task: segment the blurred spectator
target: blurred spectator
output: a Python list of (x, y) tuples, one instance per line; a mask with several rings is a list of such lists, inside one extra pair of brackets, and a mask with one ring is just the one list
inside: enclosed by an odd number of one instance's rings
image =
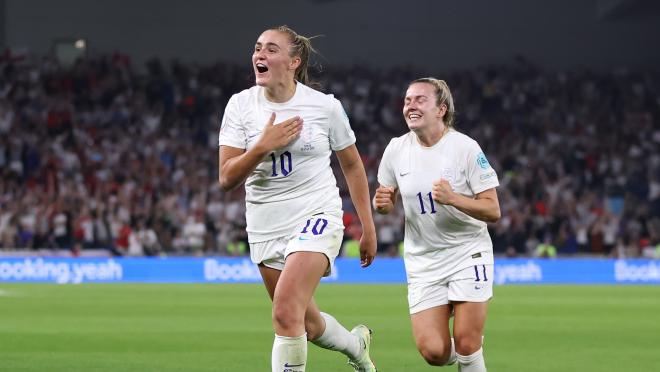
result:
[(149, 256), (155, 256), (159, 254), (161, 250), (161, 247), (157, 236), (155, 232), (147, 222), (142, 218), (137, 220), (136, 228), (131, 233), (129, 237), (129, 244), (128, 255), (133, 256), (140, 256), (144, 255)]
[(196, 254), (201, 254), (205, 247), (206, 237), (206, 227), (202, 218), (202, 213), (198, 212), (194, 212), (188, 217), (184, 226), (183, 227), (183, 238), (186, 243), (185, 249), (188, 252)]
[(535, 250), (535, 256), (541, 258), (555, 258), (557, 255), (557, 250), (555, 246), (552, 242), (552, 239), (548, 233), (541, 243), (538, 244)]
[[(0, 60), (0, 242), (2, 249), (80, 248), (105, 248), (117, 254), (128, 254), (131, 233), (139, 239), (143, 254), (229, 253), (230, 244), (245, 240), (243, 188), (224, 193), (217, 187), (217, 138), (220, 116), (231, 93), (251, 86), (251, 72), (233, 64), (217, 63), (206, 66), (151, 60), (143, 71), (133, 66), (127, 56), (113, 55), (78, 60), (71, 68), (63, 68), (50, 58), (27, 58), (20, 61)], [(389, 138), (406, 132), (401, 112), (401, 88), (413, 79), (430, 75), (442, 77), (450, 84), (459, 108), (457, 127), (479, 141), (501, 178), (500, 196), (502, 220), (490, 228), (496, 254), (533, 255), (541, 239), (548, 235), (559, 254), (592, 254), (619, 257), (653, 256), (650, 252), (660, 243), (660, 77), (657, 72), (634, 72), (623, 69), (607, 72), (584, 70), (550, 72), (539, 70), (531, 62), (518, 59), (504, 66), (489, 66), (463, 71), (429, 73), (402, 67), (379, 71), (361, 66), (334, 66), (323, 72), (323, 86), (343, 102), (358, 141), (372, 191), (375, 187), (377, 166)], [(381, 254), (395, 254), (404, 229), (402, 214), (377, 222)], [(353, 233), (352, 208), (347, 208), (346, 237)], [(341, 196), (348, 197), (342, 176), (338, 178)]]

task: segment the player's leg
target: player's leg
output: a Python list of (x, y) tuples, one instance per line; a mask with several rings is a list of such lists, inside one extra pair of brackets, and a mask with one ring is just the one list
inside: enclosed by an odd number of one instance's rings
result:
[[(325, 323), (330, 323), (330, 331), (333, 327), (332, 326), (336, 321), (327, 321), (325, 317), (331, 317), (329, 314), (321, 313), (313, 297), (305, 310), (305, 329), (308, 340), (316, 343), (324, 334), (328, 328)], [(272, 301), (275, 290), (281, 271), (260, 264), (259, 268), (264, 284)], [(339, 346), (343, 343), (339, 340), (335, 340), (329, 335), (335, 332), (328, 332), (328, 333), (319, 346), (331, 349), (332, 345)], [(322, 342), (328, 340), (327, 345)], [(346, 334), (351, 334), (346, 329)], [(358, 345), (356, 340), (355, 345)], [(356, 338), (354, 336), (350, 338)]]
[(413, 283), (408, 286), (408, 296), (413, 334), (417, 348), (425, 361), (431, 365), (438, 366), (452, 364), (455, 360), (455, 354), (449, 331), (449, 319), (451, 315), (451, 306), (448, 302), (447, 294), (448, 290), (446, 283), (440, 281), (433, 283)]
[(277, 238), (272, 240), (250, 244), (250, 254), (252, 262), (257, 264), (263, 281), (269, 296), (272, 301), (277, 283), (285, 264), (284, 254), (289, 238)]
[(462, 372), (486, 372), (485, 362), (483, 354), (482, 341), (483, 332), (486, 319), (488, 302), (458, 302), (454, 304), (455, 308), (454, 325), (454, 336), (456, 344), (457, 360)]
[[(312, 297), (305, 313), (305, 329), (308, 340), (320, 347), (341, 352), (349, 357), (354, 359), (359, 356), (360, 350), (360, 343), (358, 337), (350, 332), (345, 328), (333, 317), (329, 314), (321, 312)], [(274, 295), (276, 286), (280, 276), (281, 270), (266, 266), (262, 262), (258, 265), (265, 287), (272, 301)], [(277, 266), (271, 262), (270, 266)]]
[(493, 265), (479, 265), (465, 269), (452, 276), (449, 286), (449, 297), (454, 306), (454, 336), (458, 363), (462, 372), (486, 372), (482, 345), (485, 322), (487, 317), (488, 301), (492, 296), (492, 283)]
[(321, 312), (313, 299), (307, 309), (305, 316), (305, 324), (309, 340), (318, 346), (327, 349), (341, 352), (350, 357), (355, 357), (359, 354), (360, 346), (358, 338), (352, 334), (335, 319), (332, 315)]
[(449, 329), (450, 305), (443, 305), (434, 307), (412, 314), (411, 318), (413, 334), (416, 345), (421, 355), (428, 364), (435, 366), (442, 366), (450, 364), (456, 359), (452, 354), (452, 344)]
[[(312, 298), (305, 313), (305, 328), (307, 332), (308, 339), (318, 346), (327, 349), (340, 352), (349, 357), (349, 363), (358, 371), (375, 371), (376, 369), (370, 358), (369, 353), (371, 341), (371, 331), (364, 325), (357, 326), (350, 332), (335, 319), (332, 315), (321, 312)], [(297, 228), (297, 234), (288, 244), (286, 253), (290, 254), (294, 252), (320, 252), (326, 257), (329, 264), (324, 275), (330, 275), (335, 259), (339, 252), (343, 235), (343, 222), (340, 217), (326, 214), (315, 214)]]
[(287, 257), (284, 268), (279, 277), (273, 296), (273, 325), (276, 333), (272, 355), (272, 372), (280, 372), (284, 370), (299, 371), (305, 371), (307, 360), (307, 336), (305, 330), (305, 314), (314, 292), (321, 278), (327, 270), (329, 264), (325, 255), (317, 252), (294, 252)]
[[(370, 358), (369, 351), (371, 340), (371, 333), (370, 329), (363, 325), (357, 326), (350, 332), (331, 315), (320, 311), (313, 300), (312, 300), (306, 314), (306, 329), (308, 329), (308, 337), (312, 343), (322, 348), (340, 352), (349, 358), (349, 364), (354, 367), (356, 371), (377, 371)], [(314, 336), (310, 336), (309, 331), (313, 329), (317, 332)]]
[[(258, 263), (258, 267), (268, 294), (272, 301), (277, 284), (285, 263), (284, 258), (286, 247), (291, 240), (282, 238), (267, 242), (251, 244), (251, 253), (253, 261)], [(308, 340), (312, 341), (317, 339), (322, 336), (326, 328), (326, 321), (312, 297), (305, 313), (305, 329), (307, 334)], [(327, 341), (336, 345), (341, 345), (342, 341), (332, 339), (332, 337), (326, 337)], [(329, 321), (331, 330), (334, 322)], [(346, 335), (351, 333), (346, 330)]]
[(263, 281), (269, 296), (272, 301), (277, 283), (280, 275), (281, 274), (281, 270), (274, 269), (270, 267), (264, 266), (263, 264), (259, 264), (258, 267)]
[[(269, 296), (274, 301), (277, 286), (283, 269), (285, 264), (284, 254), (289, 238), (278, 238), (270, 241), (255, 243), (251, 244), (250, 254), (253, 262), (258, 264), (261, 276)], [(276, 332), (272, 349), (272, 356), (271, 365), (272, 371), (282, 372), (283, 370), (294, 371), (305, 371), (307, 348), (307, 339), (304, 333), (300, 335), (292, 337), (284, 335), (280, 335)]]
[[(347, 356), (352, 360), (359, 359), (363, 351), (362, 344), (358, 336), (350, 332), (344, 327), (333, 317), (329, 314), (321, 312), (312, 297), (305, 313), (305, 330), (307, 335), (307, 339), (320, 347), (331, 350), (340, 352)], [(269, 294), (272, 300), (281, 271), (261, 265), (259, 267), (264, 283)]]

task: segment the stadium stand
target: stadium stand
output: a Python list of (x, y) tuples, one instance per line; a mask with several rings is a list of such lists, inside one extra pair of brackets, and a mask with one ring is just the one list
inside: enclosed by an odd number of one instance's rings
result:
[[(0, 251), (62, 249), (77, 255), (101, 249), (117, 256), (243, 254), (246, 240), (242, 189), (224, 193), (217, 185), (217, 135), (224, 106), (231, 95), (251, 85), (252, 71), (223, 62), (205, 66), (153, 60), (143, 66), (134, 66), (128, 56), (119, 53), (79, 60), (67, 69), (48, 57), (0, 60)], [(550, 243), (560, 255), (583, 254), (619, 257), (660, 256), (660, 142), (660, 75), (656, 72), (608, 71), (544, 71), (520, 57), (509, 64), (433, 75), (447, 80), (455, 95), (458, 113), (457, 128), (478, 140), (500, 177), (499, 194), (503, 219), (490, 227), (496, 253), (508, 256), (534, 255)], [(402, 96), (409, 81), (427, 74), (408, 67), (381, 70), (348, 66), (321, 72), (322, 89), (340, 98), (350, 117), (373, 191), (380, 157), (390, 138), (407, 131), (401, 116)], [(376, 217), (381, 254), (397, 255), (403, 232), (403, 209), (398, 207), (395, 214)], [(341, 175), (338, 184), (345, 203), (346, 240), (356, 234), (355, 216)]]

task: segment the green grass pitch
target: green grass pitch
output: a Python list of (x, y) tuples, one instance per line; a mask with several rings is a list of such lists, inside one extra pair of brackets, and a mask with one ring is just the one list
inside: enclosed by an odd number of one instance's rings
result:
[[(141, 284), (89, 284), (79, 285), (15, 284), (0, 283), (0, 371), (113, 371), (270, 371), (270, 355), (273, 335), (270, 322), (270, 305), (264, 288), (259, 284), (236, 285), (209, 284), (171, 285)], [(660, 286), (501, 286), (495, 288), (495, 297), (491, 302), (484, 349), (489, 372), (553, 372), (660, 371)], [(380, 371), (432, 371), (438, 368), (426, 365), (418, 354), (412, 339), (406, 301), (406, 288), (402, 285), (350, 285), (322, 284), (317, 291), (317, 300), (322, 309), (333, 314), (349, 329), (362, 321), (374, 329), (372, 356)], [(309, 345), (308, 372), (351, 371), (344, 356)], [(442, 370), (457, 371), (456, 365)]]

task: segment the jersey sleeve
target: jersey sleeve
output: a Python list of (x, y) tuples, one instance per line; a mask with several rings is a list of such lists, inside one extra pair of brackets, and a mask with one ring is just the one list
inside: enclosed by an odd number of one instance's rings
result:
[(488, 161), (479, 144), (475, 141), (471, 141), (470, 145), (467, 148), (467, 152), (466, 156), (467, 160), (466, 175), (472, 191), (475, 195), (489, 189), (499, 186), (498, 176)]
[(396, 177), (394, 171), (393, 162), (394, 158), (393, 151), (393, 140), (391, 140), (384, 152), (379, 165), (377, 177), (379, 184), (383, 186), (389, 187), (393, 187), (398, 188)]
[(351, 129), (348, 117), (339, 100), (331, 97), (331, 105), (329, 117), (329, 134), (330, 146), (333, 151), (338, 151), (346, 148), (355, 143), (356, 139), (353, 130)]
[(219, 134), (219, 146), (225, 145), (237, 148), (246, 149), (247, 147), (247, 138), (245, 126), (243, 124), (241, 118), (240, 111), (236, 96), (234, 95), (229, 100), (225, 109)]

